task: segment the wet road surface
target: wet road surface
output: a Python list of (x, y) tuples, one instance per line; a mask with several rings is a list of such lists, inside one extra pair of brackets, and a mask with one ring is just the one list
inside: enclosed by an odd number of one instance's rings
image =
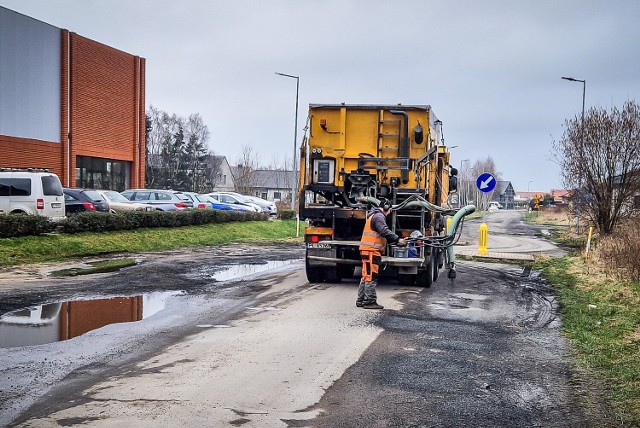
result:
[[(449, 282), (444, 274), (430, 289), (402, 286), (390, 281), (379, 285), (379, 300), (387, 309), (373, 312), (355, 308), (356, 278), (337, 284), (308, 284), (304, 276), (300, 244), (269, 246), (233, 246), (139, 256), (141, 264), (116, 273), (80, 278), (51, 280), (43, 267), (22, 274), (21, 281), (12, 282), (0, 274), (0, 316), (28, 306), (118, 296), (140, 296), (154, 292), (168, 293), (160, 310), (140, 321), (110, 324), (71, 339), (32, 346), (0, 348), (0, 425), (33, 426), (87, 425), (92, 426), (368, 426), (603, 426), (602, 421), (588, 420), (577, 396), (590, 392), (574, 386), (566, 344), (560, 335), (557, 308), (551, 287), (519, 266), (462, 261), (458, 265), (458, 279)], [(214, 279), (215, 274), (233, 266), (290, 260), (272, 270), (248, 275), (241, 281)]]

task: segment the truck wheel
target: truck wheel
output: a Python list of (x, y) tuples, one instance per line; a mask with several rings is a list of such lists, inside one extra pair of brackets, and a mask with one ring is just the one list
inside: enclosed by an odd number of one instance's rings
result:
[(433, 282), (436, 282), (439, 276), (439, 271), (442, 266), (440, 262), (442, 256), (440, 250), (438, 250), (432, 257), (431, 263), (432, 267)]
[(417, 275), (413, 274), (399, 274), (398, 277), (398, 282), (401, 286), (402, 285), (410, 286), (415, 284)]
[(307, 260), (305, 265), (306, 269), (306, 275), (309, 282), (314, 283), (320, 283), (324, 281), (323, 268), (320, 266), (311, 266)]
[(326, 282), (333, 283), (337, 283), (341, 282), (342, 277), (341, 276), (340, 268), (339, 266), (336, 266), (332, 267), (327, 267), (324, 272), (325, 280)]
[(344, 265), (339, 265), (340, 273), (341, 278), (351, 279), (355, 276), (354, 275), (355, 266), (350, 265), (346, 264), (342, 264)]
[(416, 281), (417, 285), (427, 288), (431, 287), (433, 280), (433, 265), (431, 259), (424, 271), (421, 271), (417, 276)]

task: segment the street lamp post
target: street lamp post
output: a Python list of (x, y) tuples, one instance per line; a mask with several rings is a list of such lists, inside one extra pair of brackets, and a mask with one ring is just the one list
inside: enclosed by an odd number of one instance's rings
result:
[(530, 180), (529, 182), (528, 180), (527, 191), (527, 202), (528, 208), (531, 200), (530, 191), (530, 185), (533, 181), (534, 180)]
[[(584, 124), (585, 104), (586, 84), (586, 80), (577, 79), (570, 77), (561, 77), (562, 79), (574, 82), (579, 82), (583, 84), (582, 110), (581, 127), (581, 143), (584, 147)], [(579, 203), (576, 207), (576, 234), (579, 234), (580, 228), (580, 222)]]
[(467, 204), (467, 202), (465, 198), (466, 191), (464, 182), (463, 165), (464, 162), (469, 162), (469, 159), (462, 159), (460, 162), (459, 180), (460, 180), (459, 186), (460, 190), (460, 203), (461, 207)]
[(275, 74), (286, 77), (296, 79), (296, 98), (295, 111), (294, 134), (292, 168), (292, 182), (291, 205), (291, 210), (295, 210), (295, 204), (296, 184), (297, 180), (296, 173), (296, 158), (297, 136), (298, 107), (299, 91), (299, 76), (295, 76), (276, 72)]

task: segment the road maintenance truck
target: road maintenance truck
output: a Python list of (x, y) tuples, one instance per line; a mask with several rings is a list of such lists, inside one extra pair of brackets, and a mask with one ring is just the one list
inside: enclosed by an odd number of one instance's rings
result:
[[(410, 243), (402, 248), (388, 245), (382, 259), (382, 276), (392, 276), (402, 283), (428, 287), (437, 279), (441, 268), (447, 265), (449, 278), (455, 278), (455, 263), (452, 248), (458, 228), (465, 216), (476, 209), (472, 205), (455, 210), (450, 202), (456, 191), (457, 170), (450, 166), (450, 153), (444, 143), (442, 125), (428, 105), (376, 105), (310, 104), (306, 130), (300, 151), (299, 217), (310, 224), (304, 229), (306, 275), (310, 282), (339, 282), (342, 278), (351, 277), (362, 263), (358, 249), (368, 209), (378, 205), (383, 198), (392, 201), (393, 209), (387, 220), (389, 228)], [(446, 219), (453, 216), (448, 230)]]

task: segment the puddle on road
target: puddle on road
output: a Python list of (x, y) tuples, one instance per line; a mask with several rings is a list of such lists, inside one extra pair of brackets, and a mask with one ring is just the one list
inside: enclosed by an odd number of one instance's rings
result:
[(298, 262), (298, 259), (290, 260), (268, 261), (266, 263), (256, 264), (243, 264), (233, 265), (219, 271), (211, 272), (212, 266), (200, 272), (213, 280), (220, 281), (227, 281), (235, 279), (242, 279), (251, 275), (289, 265)]
[(67, 340), (108, 325), (118, 323), (135, 322), (149, 317), (165, 309), (167, 299), (172, 296), (183, 294), (180, 290), (170, 292), (156, 292), (130, 297), (117, 297), (100, 299), (80, 300), (34, 306), (5, 314), (0, 317), (0, 348), (38, 345)]
[[(110, 324), (141, 321), (165, 309), (167, 299), (173, 296), (184, 294), (181, 290), (170, 292), (154, 292), (131, 297), (100, 298), (88, 300), (80, 300), (46, 304), (22, 309), (0, 316), (0, 348), (6, 348), (24, 346), (32, 346), (68, 340)], [(237, 264), (215, 272), (213, 266), (197, 271), (199, 277), (205, 276), (216, 281), (226, 281), (245, 278), (258, 273), (296, 263), (299, 259), (290, 260), (270, 261), (258, 264)]]

